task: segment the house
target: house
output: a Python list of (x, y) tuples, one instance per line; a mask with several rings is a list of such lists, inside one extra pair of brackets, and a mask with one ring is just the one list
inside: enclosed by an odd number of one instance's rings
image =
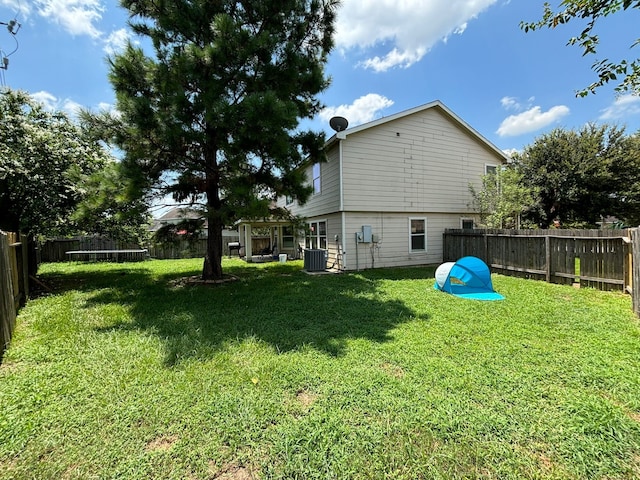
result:
[[(338, 132), (328, 140), (326, 146), (327, 162), (307, 165), (307, 177), (314, 190), (312, 197), (304, 206), (282, 198), (277, 205), (288, 208), (294, 215), (306, 218), (307, 230), (302, 234), (286, 224), (271, 223), (273, 244), (280, 252), (296, 256), (299, 247), (315, 252), (321, 250), (322, 269), (356, 270), (370, 268), (405, 266), (442, 263), (443, 233), (446, 228), (472, 228), (476, 217), (471, 207), (470, 182), (480, 189), (482, 175), (495, 171), (508, 161), (508, 156), (491, 143), (438, 100), (418, 107)], [(240, 242), (251, 230), (255, 224), (240, 223)]]
[[(171, 224), (176, 225), (186, 220), (196, 220), (203, 219), (203, 215), (196, 210), (185, 206), (186, 207), (172, 207), (158, 218), (154, 218), (148, 230), (153, 234), (164, 226)], [(203, 236), (206, 236), (206, 231), (207, 224), (206, 220), (203, 226)]]
[[(203, 213), (197, 209), (189, 206), (179, 206), (177, 207), (173, 207), (166, 211), (159, 218), (154, 218), (148, 230), (151, 234), (155, 234), (160, 228), (170, 224), (176, 225), (186, 220), (203, 220), (202, 229), (199, 235), (200, 238), (208, 238), (208, 222)], [(222, 233), (223, 237), (228, 238), (228, 241), (237, 241), (238, 234), (235, 229), (225, 229)]]

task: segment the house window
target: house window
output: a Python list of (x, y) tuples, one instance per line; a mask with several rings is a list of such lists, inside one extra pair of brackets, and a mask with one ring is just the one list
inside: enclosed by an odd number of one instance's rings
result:
[(293, 197), (290, 195), (286, 195), (285, 198), (286, 206), (292, 205), (294, 201)]
[(315, 194), (317, 194), (321, 192), (320, 170), (320, 164), (316, 162), (313, 166), (312, 172), (313, 182), (313, 190)]
[(498, 168), (496, 165), (492, 165), (486, 164), (485, 167), (485, 174), (490, 175), (488, 174), (495, 175), (497, 174)]
[(474, 220), (469, 218), (462, 218), (461, 221), (461, 228), (464, 229), (473, 229), (474, 227)]
[(327, 221), (309, 222), (309, 229), (306, 243), (306, 247), (312, 249), (327, 249)]
[(294, 233), (293, 226), (283, 226), (282, 231), (282, 245), (283, 249), (289, 249), (294, 248)]
[(410, 252), (426, 252), (426, 218), (409, 218), (410, 230)]

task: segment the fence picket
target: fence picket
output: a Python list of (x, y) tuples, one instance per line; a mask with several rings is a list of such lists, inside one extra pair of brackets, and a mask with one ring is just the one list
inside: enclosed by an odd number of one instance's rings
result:
[(10, 342), (15, 325), (17, 311), (26, 301), (29, 290), (29, 281), (27, 269), (27, 247), (21, 240), (19, 235), (15, 233), (8, 233), (0, 231), (0, 361)]
[[(514, 230), (446, 229), (444, 235), (443, 261), (454, 261), (463, 256), (472, 255), (481, 258), (495, 271), (509, 275), (544, 280), (552, 283), (573, 284), (578, 278), (580, 286), (608, 290), (632, 291), (630, 276), (626, 273), (631, 251), (640, 253), (640, 249), (634, 245), (633, 250), (629, 241), (629, 231), (619, 230)], [(579, 260), (579, 273), (575, 266)]]

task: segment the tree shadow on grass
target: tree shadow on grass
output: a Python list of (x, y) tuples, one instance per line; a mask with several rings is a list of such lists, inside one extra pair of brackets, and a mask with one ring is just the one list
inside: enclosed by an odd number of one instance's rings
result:
[[(348, 340), (362, 338), (381, 343), (391, 340), (390, 330), (417, 315), (399, 299), (385, 298), (379, 287), (382, 276), (379, 272), (333, 275), (307, 275), (298, 265), (248, 266), (227, 268), (226, 272), (238, 277), (238, 281), (219, 285), (185, 286), (175, 282), (180, 276), (195, 275), (199, 272), (182, 272), (157, 276), (147, 269), (103, 271), (95, 274), (87, 270), (78, 273), (77, 279), (84, 289), (95, 289), (95, 294), (90, 297), (89, 306), (114, 303), (127, 306), (131, 315), (128, 319), (112, 319), (113, 324), (102, 326), (98, 330), (106, 331), (134, 329), (152, 332), (165, 341), (167, 350), (166, 363), (171, 366), (185, 358), (211, 356), (230, 341), (254, 338), (271, 345), (276, 351), (285, 352), (307, 347), (314, 348), (333, 356), (344, 355)], [(418, 271), (417, 278), (432, 277), (432, 272)], [(405, 270), (405, 274), (415, 275), (416, 270)], [(399, 280), (403, 273), (396, 270), (394, 274)]]

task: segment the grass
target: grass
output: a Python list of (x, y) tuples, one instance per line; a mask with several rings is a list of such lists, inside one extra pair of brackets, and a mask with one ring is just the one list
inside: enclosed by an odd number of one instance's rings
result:
[(239, 277), (238, 282), (215, 286), (181, 286), (172, 280), (200, 272), (198, 259), (120, 264), (46, 264), (40, 272), (44, 281), (55, 287), (55, 293), (30, 301), (20, 313), (15, 336), (0, 368), (0, 479), (148, 479), (346, 478), (629, 479), (640, 477), (640, 326), (625, 295), (500, 276), (494, 276), (494, 287), (507, 298), (501, 302), (480, 302), (461, 299), (433, 290), (433, 268), (386, 269), (339, 275), (310, 276), (301, 271), (300, 263), (250, 265), (225, 259), (225, 270)]

